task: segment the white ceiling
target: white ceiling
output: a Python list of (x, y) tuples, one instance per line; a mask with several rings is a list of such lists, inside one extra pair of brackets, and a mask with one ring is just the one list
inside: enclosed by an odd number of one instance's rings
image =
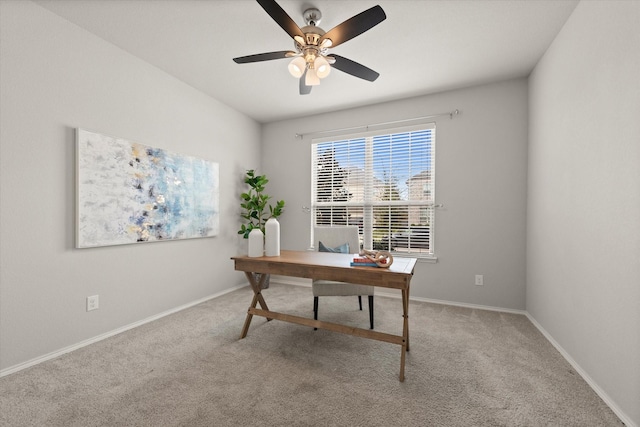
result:
[(35, 0), (38, 4), (155, 66), (262, 123), (387, 101), (528, 75), (558, 33), (577, 4), (578, 0), (321, 0), (278, 0), (279, 4), (300, 27), (304, 26), (302, 12), (312, 6), (321, 10), (323, 17), (319, 26), (327, 31), (349, 18), (377, 4), (384, 9), (387, 19), (372, 29), (330, 51), (360, 63), (381, 73), (376, 82), (369, 82), (335, 70), (306, 96), (298, 95), (298, 81), (287, 72), (287, 59), (238, 65), (231, 58), (250, 54), (293, 49), (293, 41), (254, 0)]

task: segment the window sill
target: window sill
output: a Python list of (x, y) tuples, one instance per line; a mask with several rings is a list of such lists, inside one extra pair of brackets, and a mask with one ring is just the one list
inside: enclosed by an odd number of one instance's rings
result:
[(393, 254), (392, 252), (392, 256), (395, 258), (416, 258), (419, 264), (420, 263), (437, 263), (438, 258), (435, 256), (421, 256), (417, 254), (394, 253)]

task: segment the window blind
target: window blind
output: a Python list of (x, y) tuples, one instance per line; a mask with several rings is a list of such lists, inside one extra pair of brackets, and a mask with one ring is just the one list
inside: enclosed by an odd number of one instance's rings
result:
[(399, 130), (330, 141), (314, 142), (312, 146), (312, 208), (314, 225), (356, 225), (360, 228), (361, 243), (365, 249), (388, 250), (398, 254), (410, 254), (414, 256), (433, 256), (433, 243), (435, 180), (435, 126), (431, 124), (408, 130)]

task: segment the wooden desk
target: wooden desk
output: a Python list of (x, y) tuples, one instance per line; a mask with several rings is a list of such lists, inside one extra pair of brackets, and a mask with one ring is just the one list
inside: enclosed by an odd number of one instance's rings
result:
[[(248, 311), (240, 339), (245, 338), (253, 316), (256, 315), (265, 317), (269, 320), (275, 319), (298, 324), (401, 345), (401, 355), (399, 380), (404, 381), (405, 354), (409, 349), (409, 331), (408, 316), (410, 283), (416, 262), (416, 258), (394, 258), (394, 262), (389, 269), (370, 267), (351, 267), (352, 254), (325, 253), (309, 251), (282, 251), (279, 257), (255, 257), (241, 256), (233, 257), (236, 271), (244, 271), (254, 293), (253, 299)], [(266, 279), (266, 274), (270, 274), (347, 282), (401, 290), (403, 311), (403, 335), (395, 335), (328, 322), (276, 312), (269, 310), (262, 294), (262, 282)], [(257, 280), (257, 273), (262, 273), (261, 280)], [(260, 303), (261, 309), (256, 307)]]

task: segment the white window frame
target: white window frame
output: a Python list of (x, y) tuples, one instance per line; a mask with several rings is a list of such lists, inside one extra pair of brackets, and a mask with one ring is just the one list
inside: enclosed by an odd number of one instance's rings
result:
[[(425, 123), (416, 125), (391, 128), (345, 135), (335, 135), (328, 137), (311, 139), (311, 248), (314, 244), (313, 231), (315, 225), (331, 225), (329, 224), (316, 224), (320, 208), (332, 207), (362, 209), (362, 224), (360, 224), (360, 236), (361, 242), (365, 249), (373, 249), (388, 250), (390, 247), (382, 247), (384, 238), (377, 241), (374, 237), (374, 208), (379, 207), (406, 207), (408, 213), (411, 208), (421, 209), (417, 214), (420, 219), (427, 218), (428, 226), (427, 238), (423, 233), (421, 238), (429, 239), (426, 249), (420, 240), (419, 248), (412, 248), (410, 243), (405, 248), (397, 247), (391, 251), (394, 256), (408, 256), (436, 260), (435, 249), (435, 177), (436, 163), (435, 159), (436, 137), (436, 123)], [(375, 137), (430, 130), (429, 184), (420, 183), (417, 194), (430, 195), (430, 200), (411, 200), (410, 192), (406, 183), (407, 200), (375, 200), (374, 190), (375, 174), (373, 163), (374, 156), (373, 145)], [(362, 196), (363, 201), (353, 201), (323, 202), (317, 200), (318, 164), (318, 148), (326, 143), (341, 144), (348, 144), (352, 141), (365, 139), (363, 172), (366, 179)], [(397, 236), (410, 242), (411, 236), (411, 224), (407, 222), (407, 230)], [(389, 230), (387, 237), (388, 246), (395, 237), (394, 230)], [(430, 186), (430, 192), (424, 192), (425, 185)], [(413, 231), (423, 229), (424, 227), (415, 226)], [(392, 220), (388, 220), (390, 229)], [(346, 225), (342, 222), (335, 225)], [(379, 235), (380, 228), (375, 234)], [(416, 176), (415, 171), (411, 176)]]

